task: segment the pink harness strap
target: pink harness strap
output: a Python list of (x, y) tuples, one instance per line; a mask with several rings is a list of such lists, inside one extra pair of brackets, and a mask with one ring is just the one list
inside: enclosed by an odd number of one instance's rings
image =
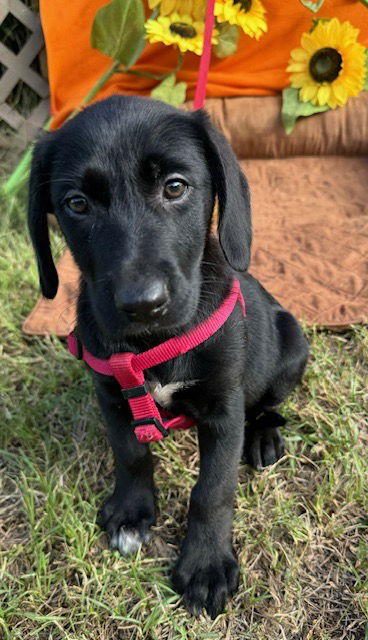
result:
[(193, 110), (201, 109), (204, 105), (206, 93), (206, 88), (211, 56), (211, 43), (214, 20), (214, 10), (215, 0), (208, 0), (207, 5), (205, 21), (205, 27), (203, 44), (203, 48), (201, 56), (198, 78), (193, 105)]
[(231, 290), (220, 306), (209, 318), (185, 334), (171, 338), (155, 347), (139, 354), (128, 352), (114, 354), (108, 359), (99, 359), (88, 352), (78, 341), (72, 332), (68, 337), (68, 348), (72, 354), (86, 361), (89, 366), (100, 374), (114, 376), (121, 386), (124, 398), (128, 401), (133, 417), (132, 425), (137, 439), (141, 442), (148, 442), (161, 439), (168, 435), (168, 430), (189, 428), (194, 425), (194, 420), (182, 414), (174, 417), (167, 417), (168, 413), (158, 407), (149, 391), (144, 375), (144, 370), (150, 368), (186, 353), (208, 339), (226, 322), (238, 301), (244, 316), (246, 315), (244, 299), (241, 293), (239, 281), (234, 279)]

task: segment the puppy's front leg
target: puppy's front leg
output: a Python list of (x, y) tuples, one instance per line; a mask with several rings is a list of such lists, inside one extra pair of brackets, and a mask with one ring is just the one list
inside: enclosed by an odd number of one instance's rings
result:
[(93, 372), (98, 399), (106, 424), (108, 437), (113, 450), (115, 465), (116, 484), (112, 495), (104, 504), (100, 513), (100, 524), (107, 532), (111, 548), (119, 550), (122, 555), (127, 555), (136, 551), (141, 543), (147, 541), (150, 535), (149, 529), (155, 520), (155, 506), (152, 457), (148, 445), (138, 442), (130, 423), (132, 418), (128, 404), (122, 397), (120, 386), (113, 378), (102, 376)]
[(232, 527), (234, 494), (237, 482), (238, 468), (241, 455), (244, 426), (244, 404), (243, 393), (239, 392), (234, 397), (227, 413), (221, 418), (221, 422), (212, 419), (208, 424), (198, 424), (198, 430), (200, 453), (200, 471), (198, 481), (192, 491), (188, 519), (188, 530), (173, 576), (173, 582), (177, 591), (183, 595), (187, 608), (197, 616), (204, 607), (213, 619), (223, 611), (227, 596), (234, 592), (238, 586), (239, 572), (238, 564), (232, 549)]

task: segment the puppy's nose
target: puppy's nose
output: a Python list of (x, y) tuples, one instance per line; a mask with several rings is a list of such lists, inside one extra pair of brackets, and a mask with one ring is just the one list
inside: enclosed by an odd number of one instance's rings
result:
[(169, 293), (167, 285), (163, 280), (157, 279), (148, 280), (142, 285), (123, 287), (119, 288), (115, 294), (115, 303), (117, 308), (124, 311), (128, 316), (131, 321), (145, 321), (164, 314), (169, 300)]

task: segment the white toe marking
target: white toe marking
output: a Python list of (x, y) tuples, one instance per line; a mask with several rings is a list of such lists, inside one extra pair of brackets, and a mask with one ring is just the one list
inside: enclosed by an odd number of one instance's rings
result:
[(130, 555), (136, 552), (140, 548), (141, 544), (148, 541), (151, 535), (149, 532), (143, 535), (143, 538), (137, 530), (133, 529), (128, 529), (124, 527), (120, 527), (119, 531), (112, 536), (110, 543), (111, 548), (116, 549), (124, 556)]
[(156, 402), (165, 408), (169, 408), (171, 401), (173, 393), (179, 390), (190, 387), (196, 384), (196, 380), (192, 381), (181, 381), (172, 383), (162, 386), (160, 382), (156, 382), (150, 384), (151, 392)]
[(118, 546), (119, 552), (123, 555), (129, 555), (136, 552), (139, 548), (142, 541), (140, 537), (139, 532), (135, 530), (127, 530), (121, 527), (119, 531), (118, 538)]

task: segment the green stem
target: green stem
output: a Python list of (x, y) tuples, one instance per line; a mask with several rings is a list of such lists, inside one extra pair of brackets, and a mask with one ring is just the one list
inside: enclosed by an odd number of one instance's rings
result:
[(161, 80), (164, 76), (154, 74), (147, 72), (125, 68), (127, 69), (119, 69), (117, 73), (128, 74), (143, 77), (145, 77), (156, 80)]
[(68, 120), (72, 118), (79, 113), (82, 107), (86, 105), (95, 97), (98, 92), (111, 77), (119, 70), (120, 63), (115, 61), (114, 62), (105, 73), (101, 76), (97, 82), (93, 87), (83, 99), (79, 105), (71, 112), (67, 119)]
[(28, 177), (28, 173), (33, 151), (33, 143), (26, 151), (22, 157), (18, 165), (4, 184), (2, 188), (2, 192), (5, 197), (8, 197), (17, 192), (23, 185)]
[(117, 70), (118, 73), (124, 73), (141, 77), (145, 77), (159, 81), (163, 80), (169, 76), (178, 72), (182, 66), (184, 58), (183, 52), (179, 51), (178, 60), (176, 67), (171, 71), (161, 75), (154, 74), (147, 72), (128, 68), (122, 69)]
[(171, 75), (172, 73), (176, 74), (181, 68), (183, 64), (184, 60), (184, 54), (183, 52), (179, 50), (178, 59), (175, 69), (171, 72), (166, 75)]
[[(2, 194), (6, 197), (16, 194), (24, 184), (28, 178), (29, 169), (31, 162), (34, 144), (32, 143), (23, 155), (20, 161), (15, 169), (2, 187)], [(49, 130), (54, 118), (50, 118), (43, 127), (44, 130)]]

